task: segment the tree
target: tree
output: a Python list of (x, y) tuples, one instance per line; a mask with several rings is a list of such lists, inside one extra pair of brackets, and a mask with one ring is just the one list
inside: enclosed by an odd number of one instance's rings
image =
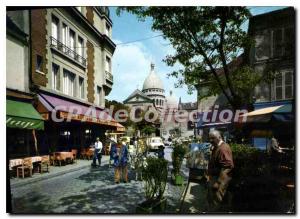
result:
[[(229, 64), (233, 61), (247, 48), (251, 45), (252, 41), (245, 30), (241, 26), (247, 21), (251, 14), (246, 7), (120, 7), (117, 11), (118, 15), (123, 10), (133, 13), (142, 21), (149, 17), (153, 19), (152, 30), (162, 31), (164, 39), (168, 39), (175, 50), (175, 54), (166, 56), (164, 60), (169, 66), (173, 66), (178, 62), (184, 67), (168, 75), (178, 78), (177, 86), (184, 84), (188, 85), (191, 92), (200, 81), (211, 81), (208, 85), (210, 94), (218, 94), (223, 93), (231, 106), (235, 109), (245, 105), (245, 101), (253, 101), (247, 93), (247, 98), (236, 89), (236, 87), (253, 91), (253, 88), (264, 79), (264, 75), (260, 75), (248, 66), (239, 70), (246, 78), (239, 81), (237, 86), (233, 77), (229, 76), (231, 75)], [(252, 78), (251, 83), (241, 86), (250, 76)], [(254, 77), (249, 75), (254, 73)], [(221, 70), (222, 74), (217, 73)]]
[[(114, 119), (115, 117), (115, 113), (120, 110), (125, 110), (129, 113), (130, 112), (130, 108), (122, 103), (118, 102), (114, 100), (110, 101), (109, 100), (105, 100), (105, 107), (109, 109), (112, 105), (113, 106), (113, 110), (112, 115)], [(127, 119), (125, 122), (120, 122), (123, 126), (127, 127), (132, 126), (133, 122), (128, 118)]]

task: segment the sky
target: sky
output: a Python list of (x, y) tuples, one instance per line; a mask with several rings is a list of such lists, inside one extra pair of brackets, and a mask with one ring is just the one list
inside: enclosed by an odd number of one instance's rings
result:
[[(143, 22), (138, 20), (136, 16), (126, 12), (122, 12), (120, 16), (116, 16), (116, 7), (110, 7), (110, 15), (113, 23), (112, 34), (113, 40), (117, 46), (112, 61), (112, 69), (114, 77), (114, 82), (111, 93), (107, 97), (107, 99), (122, 102), (137, 88), (142, 90), (143, 83), (150, 71), (150, 65), (152, 61), (155, 65), (155, 71), (163, 81), (166, 96), (168, 96), (171, 89), (174, 95), (178, 100), (180, 96), (182, 102), (197, 102), (197, 92), (195, 91), (191, 95), (187, 93), (187, 87), (175, 88), (174, 84), (176, 83), (177, 79), (172, 77), (168, 78), (167, 74), (181, 67), (178, 64), (173, 67), (167, 66), (162, 60), (169, 54), (173, 54), (174, 50), (170, 43), (161, 37), (148, 38), (160, 35), (160, 32), (156, 32), (151, 29), (152, 23), (151, 18), (147, 19)], [(249, 8), (253, 16), (284, 8), (283, 6), (277, 7), (275, 6), (271, 7), (255, 6)], [(248, 24), (246, 21), (244, 28), (248, 28)], [(138, 41), (131, 43), (127, 42)]]

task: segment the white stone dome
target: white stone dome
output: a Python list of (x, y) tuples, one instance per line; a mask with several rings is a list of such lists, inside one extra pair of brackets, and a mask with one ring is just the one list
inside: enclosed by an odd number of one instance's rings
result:
[(177, 99), (173, 94), (172, 90), (170, 90), (170, 96), (166, 97), (166, 100), (167, 108), (171, 108), (175, 109), (173, 108), (178, 108), (178, 103)]
[(145, 80), (143, 86), (143, 91), (149, 89), (159, 89), (164, 90), (163, 82), (162, 81), (159, 77), (154, 71), (154, 65), (155, 64), (151, 63), (151, 69), (150, 73)]

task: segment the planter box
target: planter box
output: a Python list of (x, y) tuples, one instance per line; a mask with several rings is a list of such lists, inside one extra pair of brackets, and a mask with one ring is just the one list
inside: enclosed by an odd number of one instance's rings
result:
[(184, 181), (184, 179), (182, 175), (173, 175), (172, 173), (172, 180), (175, 185), (183, 185)]
[(136, 209), (136, 213), (139, 214), (160, 214), (165, 212), (166, 207), (167, 203), (167, 199), (165, 197), (161, 199), (151, 203), (146, 203), (149, 201), (146, 201), (138, 205)]

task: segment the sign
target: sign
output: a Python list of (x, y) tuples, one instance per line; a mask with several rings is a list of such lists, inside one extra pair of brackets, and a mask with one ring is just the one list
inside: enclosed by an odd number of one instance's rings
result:
[(100, 124), (102, 125), (117, 126), (117, 122), (113, 120), (105, 120), (97, 118), (85, 116), (80, 114), (71, 114), (67, 112), (64, 112), (60, 111), (59, 114), (60, 117), (62, 118), (74, 120), (84, 122), (90, 122)]

